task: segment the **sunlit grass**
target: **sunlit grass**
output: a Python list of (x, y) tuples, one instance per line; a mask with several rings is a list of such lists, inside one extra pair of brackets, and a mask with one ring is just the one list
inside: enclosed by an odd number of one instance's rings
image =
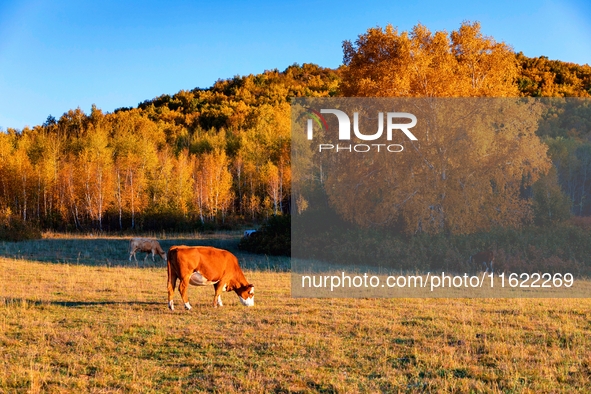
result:
[[(0, 258), (0, 392), (315, 392), (331, 393), (372, 392), (588, 392), (591, 388), (591, 299), (294, 299), (290, 297), (290, 273), (245, 269), (246, 278), (256, 287), (256, 305), (252, 308), (242, 307), (234, 293), (223, 294), (224, 308), (212, 308), (213, 288), (191, 288), (189, 294), (194, 310), (169, 312), (166, 306), (166, 272), (164, 265), (149, 267), (43, 263)], [(180, 305), (178, 291), (174, 300)]]

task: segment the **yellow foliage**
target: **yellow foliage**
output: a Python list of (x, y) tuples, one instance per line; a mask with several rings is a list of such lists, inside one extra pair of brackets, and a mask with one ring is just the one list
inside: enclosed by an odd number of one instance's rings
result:
[(477, 97), (482, 96), (505, 97), (514, 97), (519, 94), (514, 82), (517, 77), (518, 68), (514, 54), (510, 47), (481, 34), (479, 23), (463, 23), (459, 30), (448, 35), (445, 31), (432, 34), (425, 26), (418, 24), (410, 33), (404, 32), (400, 33), (389, 24), (385, 29), (377, 28), (369, 29), (366, 34), (360, 35), (355, 44), (345, 40), (343, 46), (345, 67), (341, 88), (344, 96), (367, 97)]

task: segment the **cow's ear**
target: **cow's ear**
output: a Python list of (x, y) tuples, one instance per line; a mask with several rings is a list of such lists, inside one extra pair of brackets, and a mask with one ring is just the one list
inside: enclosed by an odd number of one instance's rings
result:
[(249, 295), (250, 294), (254, 294), (254, 285), (250, 285)]

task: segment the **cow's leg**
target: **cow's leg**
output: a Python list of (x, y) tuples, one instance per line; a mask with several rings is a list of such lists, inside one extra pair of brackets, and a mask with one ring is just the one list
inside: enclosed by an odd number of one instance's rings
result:
[(151, 252), (153, 262), (155, 262), (154, 256), (155, 254), (153, 248)]
[(188, 299), (188, 291), (189, 283), (191, 275), (187, 275), (186, 277), (181, 279), (179, 287), (179, 290), (186, 309), (190, 310), (192, 309)]
[(214, 284), (215, 293), (214, 296), (213, 306), (215, 307), (219, 306), (222, 307), (223, 305), (221, 298), (221, 294), (225, 287), (226, 286), (222, 286), (221, 282), (218, 282)]
[(168, 283), (168, 305), (170, 310), (174, 310), (174, 304), (173, 299), (177, 281), (177, 277), (176, 273), (172, 270), (169, 269), (169, 275), (170, 277)]

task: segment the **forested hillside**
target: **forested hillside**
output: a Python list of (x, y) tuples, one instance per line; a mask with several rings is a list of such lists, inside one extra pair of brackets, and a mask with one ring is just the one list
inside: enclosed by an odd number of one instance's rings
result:
[(275, 71), (218, 81), (210, 88), (179, 92), (172, 96), (165, 95), (140, 103), (137, 108), (121, 108), (108, 115), (94, 107), (88, 115), (78, 108), (70, 110), (57, 119), (50, 116), (44, 124), (22, 130), (9, 129), (0, 135), (0, 218), (16, 215), (27, 221), (33, 221), (45, 228), (114, 230), (134, 228), (194, 228), (207, 223), (221, 225), (229, 223), (258, 221), (271, 215), (288, 212), (290, 199), (290, 98), (300, 96), (328, 96), (336, 94), (339, 82), (338, 71), (306, 64), (289, 66), (284, 72)]
[[(378, 81), (383, 70), (367, 68), (354, 62), (354, 45), (345, 43), (345, 65), (335, 70), (311, 64), (293, 65), (283, 71), (273, 70), (258, 74), (218, 80), (211, 88), (189, 90), (144, 101), (133, 108), (120, 108), (109, 114), (93, 107), (88, 115), (78, 108), (67, 111), (58, 120), (50, 115), (44, 124), (21, 130), (10, 129), (0, 133), (0, 222), (10, 217), (17, 217), (45, 228), (64, 230), (193, 229), (205, 226), (231, 226), (241, 223), (259, 223), (270, 215), (289, 213), (291, 204), (290, 135), (290, 100), (294, 97), (321, 97), (372, 94), (372, 82)], [(417, 91), (411, 95), (441, 96), (446, 83), (465, 86), (454, 95), (518, 95), (540, 97), (591, 97), (591, 67), (516, 54), (504, 47), (502, 60), (479, 65), (506, 72), (496, 74), (505, 82), (494, 85), (505, 90), (484, 88), (476, 93), (455, 74), (446, 75), (447, 80), (437, 81), (434, 90)], [(558, 114), (547, 114), (545, 124), (537, 133), (547, 145), (556, 169), (555, 180), (573, 203), (572, 212), (578, 215), (591, 215), (591, 155), (589, 109), (580, 107), (580, 123), (572, 125)], [(430, 78), (436, 78), (438, 64), (421, 59), (401, 59), (401, 52), (387, 54), (391, 63), (416, 61)], [(415, 29), (410, 35), (422, 34), (434, 44), (448, 33), (431, 33)], [(451, 54), (462, 64), (465, 54)], [(367, 34), (379, 39), (376, 29), (370, 29)], [(436, 46), (422, 45), (426, 54)], [(398, 95), (394, 90), (384, 95)], [(453, 33), (461, 39), (460, 32)]]

